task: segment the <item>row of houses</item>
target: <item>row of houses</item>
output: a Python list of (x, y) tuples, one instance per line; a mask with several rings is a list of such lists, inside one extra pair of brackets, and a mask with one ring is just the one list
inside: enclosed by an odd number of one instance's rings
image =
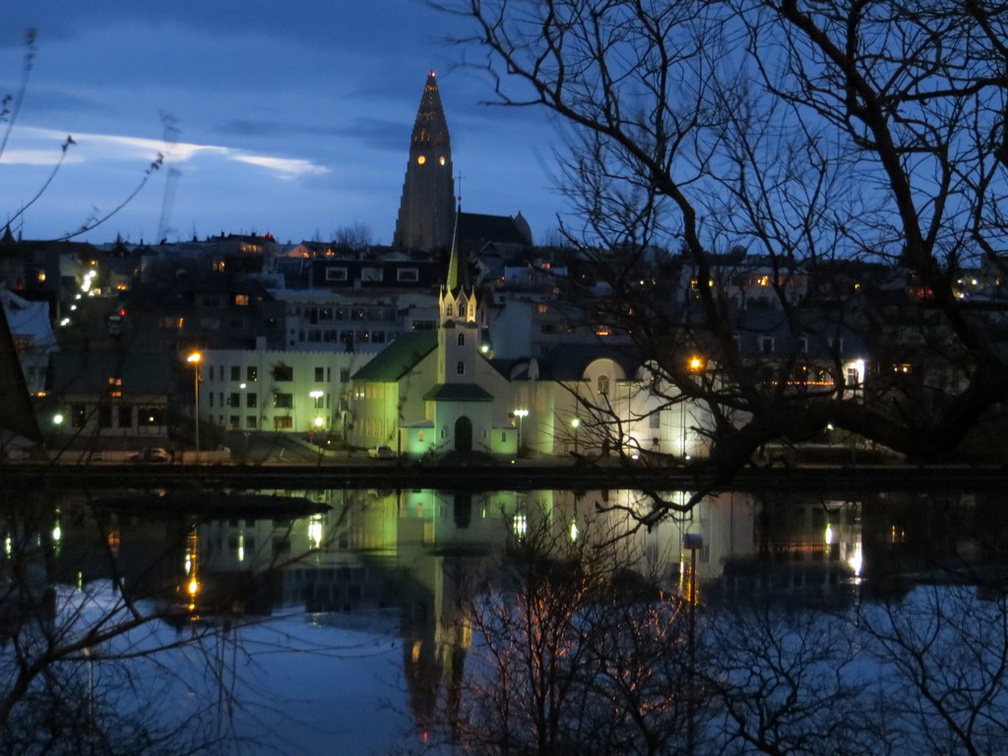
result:
[[(706, 454), (708, 415), (702, 406), (677, 394), (675, 386), (655, 386), (645, 351), (622, 324), (607, 320), (610, 293), (592, 261), (566, 250), (509, 247), (506, 253), (489, 242), (469, 254), (456, 247), (446, 260), (428, 252), (382, 249), (349, 250), (311, 243), (284, 246), (264, 237), (228, 237), (184, 244), (75, 250), (76, 265), (47, 298), (53, 331), (30, 344), (21, 337), (23, 367), (48, 429), (59, 416), (61, 432), (100, 442), (184, 438), (197, 403), (202, 421), (227, 432), (318, 434), (358, 448), (387, 445), (410, 457), (463, 449), (511, 456), (521, 450), (547, 455), (579, 451), (667, 452), (688, 457)], [(768, 261), (735, 251), (718, 262), (716, 283), (729, 303), (736, 347), (769, 381), (778, 380), (781, 362), (794, 362), (794, 386), (834, 386), (838, 378), (853, 393), (898, 379), (956, 383), (954, 363), (929, 346), (940, 339), (941, 320), (899, 271), (846, 264), (843, 270), (789, 272), (785, 281)], [(689, 318), (697, 305), (697, 272), (677, 256), (654, 252), (651, 281), (641, 281), (642, 293)], [(995, 334), (1004, 317), (998, 282), (978, 277), (964, 279), (961, 297)], [(590, 420), (601, 406), (611, 422), (605, 434)], [(710, 359), (702, 350), (696, 356), (685, 350), (677, 359)], [(132, 276), (122, 276), (123, 260), (132, 264)], [(458, 314), (459, 297), (465, 298), (465, 317)], [(185, 361), (199, 351), (200, 363)]]

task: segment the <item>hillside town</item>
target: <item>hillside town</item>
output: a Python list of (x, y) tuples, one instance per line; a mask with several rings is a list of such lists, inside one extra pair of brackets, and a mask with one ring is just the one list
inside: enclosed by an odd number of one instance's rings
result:
[[(370, 449), (413, 460), (456, 452), (503, 458), (664, 454), (684, 460), (710, 454), (709, 431), (719, 420), (706, 397), (693, 396), (674, 385), (656, 386), (651, 354), (631, 327), (606, 317), (625, 305), (613, 301), (604, 251), (538, 243), (522, 214), (469, 213), (456, 193), (449, 131), (434, 73), (426, 81), (413, 131), (392, 246), (372, 245), (363, 233), (328, 242), (282, 243), (268, 233), (225, 234), (186, 241), (88, 243), (20, 239), (7, 227), (0, 241), (4, 311), (46, 448), (86, 459), (133, 455), (149, 449), (240, 452), (261, 437), (290, 436), (326, 454)], [(824, 386), (858, 402), (936, 401), (953, 394), (961, 376), (955, 356), (940, 348), (947, 326), (932, 314), (927, 290), (901, 266), (848, 260), (790, 261), (735, 247), (713, 255), (709, 282), (687, 257), (658, 247), (641, 250), (640, 296), (689, 322), (706, 283), (733, 311), (735, 350), (747, 366), (783, 391), (804, 392)], [(954, 288), (964, 311), (1000, 350), (1004, 345), (1008, 298), (998, 269), (963, 269)], [(718, 381), (718, 340), (696, 328), (663, 356), (713, 385)], [(856, 436), (832, 437), (825, 426), (820, 442), (857, 447)]]

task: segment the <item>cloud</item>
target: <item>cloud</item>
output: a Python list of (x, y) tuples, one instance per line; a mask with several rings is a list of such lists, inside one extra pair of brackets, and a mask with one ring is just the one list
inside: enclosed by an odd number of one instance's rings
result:
[[(180, 164), (194, 161), (203, 156), (219, 156), (226, 160), (267, 169), (284, 179), (326, 174), (329, 170), (306, 159), (289, 158), (238, 151), (224, 146), (177, 142), (169, 144), (162, 140), (110, 134), (81, 133), (73, 135), (77, 145), (71, 148), (70, 159), (77, 163), (86, 160), (116, 160), (153, 159), (162, 154), (168, 163)], [(3, 163), (39, 165), (53, 164), (59, 160), (59, 149), (54, 147), (51, 151), (40, 148), (7, 151), (3, 158)], [(28, 139), (63, 141), (67, 134), (48, 129), (25, 128)]]
[[(55, 165), (60, 160), (60, 151), (57, 147), (53, 149), (8, 149), (4, 153), (0, 163), (7, 165), (29, 165), (36, 166)], [(71, 154), (66, 157), (65, 163), (78, 162), (83, 162)]]
[(232, 154), (230, 158), (236, 161), (269, 169), (279, 174), (281, 178), (295, 178), (305, 176), (321, 175), (329, 172), (327, 168), (316, 165), (310, 161), (301, 159), (290, 159), (265, 156)]

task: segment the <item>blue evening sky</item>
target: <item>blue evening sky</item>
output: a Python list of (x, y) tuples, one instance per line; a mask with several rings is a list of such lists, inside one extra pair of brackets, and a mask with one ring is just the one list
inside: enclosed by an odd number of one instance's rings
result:
[[(391, 243), (412, 127), (428, 68), (436, 70), (452, 138), (455, 169), (462, 174), (463, 208), (470, 212), (525, 215), (540, 240), (564, 206), (548, 175), (556, 134), (542, 115), (529, 110), (509, 110), (482, 105), (492, 94), (489, 80), (457, 65), (464, 52), (444, 43), (459, 22), (430, 10), (422, 0), (377, 0), (371, 4), (341, 0), (131, 0), (4, 0), (0, 15), (0, 94), (15, 93), (21, 73), (26, 28), (38, 29), (38, 54), (21, 111), (0, 161), (0, 222), (9, 219), (43, 184), (68, 133), (77, 143), (50, 188), (16, 225), (25, 239), (58, 237), (79, 227), (92, 215), (106, 214), (133, 190), (158, 152), (166, 154), (167, 164), (120, 214), (81, 238), (100, 244), (121, 235), (132, 242), (155, 240), (165, 207), (169, 240), (224, 233), (273, 233), (281, 242), (330, 237), (337, 228), (361, 222), (370, 227), (373, 243)], [(177, 126), (177, 142), (165, 142), (165, 122)]]

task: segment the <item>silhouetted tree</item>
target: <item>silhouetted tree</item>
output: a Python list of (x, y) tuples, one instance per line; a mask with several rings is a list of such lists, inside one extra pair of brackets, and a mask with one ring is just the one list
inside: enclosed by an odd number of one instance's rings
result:
[[(561, 154), (565, 185), (580, 225), (562, 228), (593, 270), (586, 283), (606, 282), (611, 293), (584, 306), (595, 319), (630, 337), (648, 361), (648, 382), (669, 408), (682, 401), (701, 403), (708, 413), (713, 465), (703, 481), (726, 481), (765, 445), (815, 439), (829, 426), (922, 459), (952, 450), (1003, 402), (1008, 381), (998, 324), (973, 305), (960, 284), (963, 269), (991, 271), (991, 281), (1004, 272), (1008, 75), (1008, 10), (1003, 3), (887, 0), (804, 4), (777, 0), (731, 0), (722, 3), (621, 0), (548, 0), (536, 4), (491, 0), (460, 0), (435, 4), (470, 21), (471, 34), (455, 41), (477, 49), (480, 68), (494, 80), (494, 103), (550, 110), (566, 127), (568, 150)], [(874, 359), (853, 383), (847, 369), (853, 342), (863, 343)], [(681, 250), (675, 259), (654, 257), (656, 247)], [(571, 283), (571, 295), (587, 303), (588, 291)], [(702, 356), (702, 369), (689, 369), (691, 355)], [(603, 411), (596, 425), (616, 425)], [(759, 346), (752, 341), (760, 332), (772, 337)]]
[(333, 241), (336, 245), (354, 250), (360, 250), (365, 248), (371, 243), (372, 235), (371, 229), (365, 222), (357, 221), (352, 224), (341, 226), (333, 233)]
[(462, 620), (473, 642), (466, 652), (465, 670), (443, 710), (450, 739), (458, 746), (476, 753), (603, 754), (611, 753), (652, 754), (673, 752), (683, 742), (687, 709), (684, 689), (686, 654), (684, 611), (679, 597), (661, 590), (653, 581), (623, 567), (627, 545), (601, 542), (589, 528), (575, 539), (557, 531), (544, 512), (509, 545), (501, 567), (491, 564), (481, 576), (468, 575), (468, 598), (463, 600)]

